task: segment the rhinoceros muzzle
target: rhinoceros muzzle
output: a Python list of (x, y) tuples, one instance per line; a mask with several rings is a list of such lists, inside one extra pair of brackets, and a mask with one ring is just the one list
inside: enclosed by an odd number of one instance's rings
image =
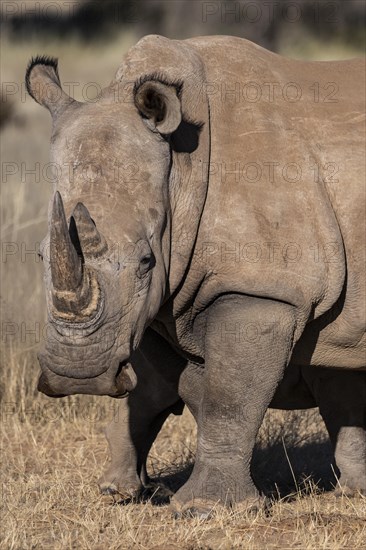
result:
[(116, 345), (115, 334), (106, 328), (104, 297), (101, 281), (105, 284), (99, 261), (108, 250), (106, 240), (99, 232), (86, 207), (80, 201), (73, 210), (68, 227), (61, 195), (56, 191), (51, 214), (49, 259), (51, 275), (49, 291), (49, 321), (45, 348), (38, 356), (42, 372), (38, 385), (38, 390), (53, 398), (78, 393), (124, 397), (137, 385), (137, 378), (129, 361), (130, 349), (120, 351)]
[(95, 317), (100, 311), (102, 303), (102, 294), (96, 271), (85, 264), (85, 260), (97, 258), (107, 251), (107, 244), (104, 238), (97, 229), (86, 207), (81, 203), (77, 203), (70, 220), (70, 227), (68, 227), (60, 193), (56, 192), (54, 199), (51, 218), (50, 235), (50, 260), (52, 287), (52, 303), (50, 308), (52, 317), (67, 323), (84, 323)]
[(112, 368), (106, 371), (99, 376), (88, 378), (78, 379), (59, 375), (49, 368), (44, 360), (44, 356), (40, 353), (39, 358), (42, 371), (38, 383), (38, 391), (50, 397), (63, 397), (67, 395), (80, 394), (106, 395), (117, 398), (125, 398), (137, 386), (137, 378), (132, 366), (129, 362), (117, 362), (116, 368)]

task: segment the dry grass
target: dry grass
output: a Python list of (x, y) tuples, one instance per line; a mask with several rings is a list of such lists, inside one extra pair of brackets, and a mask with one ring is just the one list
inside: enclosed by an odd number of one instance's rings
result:
[[(103, 427), (116, 411), (117, 402), (109, 398), (75, 397), (53, 401), (35, 393), (37, 367), (31, 357), (11, 355), (5, 369), (5, 380), (9, 381), (2, 407), (2, 548), (83, 548), (102, 549), (106, 548), (215, 549), (244, 548), (250, 550), (266, 548), (332, 549), (364, 549), (366, 539), (366, 500), (362, 498), (338, 498), (320, 489), (329, 487), (332, 476), (329, 447), (322, 423), (316, 411), (304, 413), (269, 411), (259, 434), (253, 469), (257, 481), (268, 493), (281, 494), (268, 515), (251, 518), (241, 511), (233, 512), (218, 510), (216, 517), (207, 522), (193, 519), (175, 520), (159, 490), (143, 502), (124, 505), (115, 504), (112, 498), (99, 496), (96, 481), (107, 460)], [(149, 470), (155, 481), (175, 490), (187, 478), (195, 449), (195, 424), (189, 413), (185, 412), (182, 416), (169, 419), (154, 446), (149, 461)]]
[[(160, 490), (143, 502), (121, 506), (98, 494), (96, 481), (108, 460), (103, 429), (116, 410), (117, 402), (112, 399), (76, 396), (62, 400), (51, 400), (35, 392), (38, 369), (35, 354), (41, 338), (44, 310), (42, 283), (42, 269), (35, 254), (26, 254), (46, 233), (47, 200), (52, 190), (42, 175), (37, 182), (30, 176), (22, 183), (21, 161), (30, 169), (37, 160), (42, 166), (47, 162), (50, 125), (48, 114), (28, 99), (24, 103), (20, 94), (12, 96), (13, 112), (1, 136), (2, 161), (15, 163), (19, 171), (3, 180), (1, 209), (3, 248), (12, 244), (14, 253), (2, 257), (2, 450), (1, 549), (42, 548), (86, 548), (232, 549), (295, 548), (302, 549), (363, 549), (366, 545), (366, 500), (361, 498), (336, 498), (327, 492), (334, 480), (330, 448), (323, 424), (316, 411), (287, 413), (269, 411), (262, 426), (253, 462), (253, 475), (265, 492), (278, 497), (269, 515), (250, 518), (243, 512), (219, 511), (214, 519), (206, 522), (192, 519), (174, 520)], [(107, 84), (133, 37), (126, 37), (119, 43), (92, 50), (74, 43), (46, 45), (37, 43), (7, 48), (7, 56), (2, 63), (2, 81), (21, 84), (27, 59), (34, 53), (57, 54), (61, 59), (61, 75), (64, 80)], [(175, 490), (187, 477), (195, 452), (195, 424), (186, 411), (183, 416), (170, 418), (159, 436), (149, 459), (149, 470), (156, 480)]]

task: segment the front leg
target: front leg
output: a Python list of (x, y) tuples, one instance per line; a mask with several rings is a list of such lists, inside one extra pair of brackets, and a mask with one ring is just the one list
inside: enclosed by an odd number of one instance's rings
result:
[(127, 499), (137, 497), (149, 481), (146, 471), (146, 460), (151, 447), (167, 417), (172, 413), (181, 414), (184, 405), (178, 394), (179, 377), (186, 364), (185, 360), (176, 353), (164, 339), (151, 329), (147, 329), (140, 346), (132, 358), (131, 362), (136, 373), (138, 381), (135, 389), (126, 399), (122, 400), (117, 414), (106, 429), (106, 436), (108, 441), (111, 459), (110, 464), (99, 481), (101, 492), (105, 494), (117, 494), (118, 498)]
[(176, 494), (172, 500), (173, 508), (179, 513), (207, 514), (217, 502), (229, 506), (243, 501), (249, 505), (258, 498), (258, 492), (251, 478), (250, 467), (256, 436), (267, 408), (282, 377), (292, 350), (295, 325), (295, 312), (292, 306), (271, 300), (234, 295), (220, 298), (209, 308), (205, 332), (205, 364), (202, 379), (202, 396), (198, 412), (198, 435), (196, 461), (190, 479)]
[[(149, 486), (150, 481), (146, 469), (146, 463), (149, 451), (169, 414), (181, 414), (184, 405), (177, 395), (173, 396), (169, 391), (160, 396), (158, 404), (153, 400), (157, 398), (156, 393), (151, 400), (148, 394), (143, 395), (139, 392), (130, 396), (121, 402), (117, 413), (106, 429), (106, 437), (108, 442), (110, 454), (110, 464), (98, 482), (102, 494), (112, 494), (117, 496), (118, 500), (127, 500), (137, 498), (143, 489)], [(174, 404), (169, 403), (175, 399)]]

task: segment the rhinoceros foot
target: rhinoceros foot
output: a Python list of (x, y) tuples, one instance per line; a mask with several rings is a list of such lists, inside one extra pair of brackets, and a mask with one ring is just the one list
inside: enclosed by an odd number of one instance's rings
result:
[(140, 480), (136, 473), (136, 477), (131, 476), (131, 478), (126, 477), (126, 472), (117, 470), (107, 470), (99, 480), (98, 484), (102, 495), (112, 496), (114, 501), (118, 503), (125, 502), (136, 501), (140, 496), (143, 488)]
[(224, 509), (231, 509), (254, 516), (268, 508), (268, 500), (260, 495), (252, 482), (238, 487), (239, 483), (232, 484), (232, 486), (220, 483), (207, 481), (203, 484), (198, 478), (195, 482), (190, 480), (173, 496), (170, 503), (173, 513), (176, 518), (189, 517), (197, 517), (201, 519), (209, 519)]
[(358, 487), (357, 488), (348, 486), (349, 485), (342, 485), (336, 487), (333, 493), (334, 496), (339, 497), (343, 497), (345, 496), (349, 498), (357, 497), (361, 495), (366, 497), (366, 488)]
[[(174, 497), (171, 500), (171, 508), (175, 519), (190, 518), (196, 518), (204, 520), (210, 519), (221, 512), (227, 507), (222, 503), (220, 501), (216, 502), (210, 500), (200, 499), (193, 499), (183, 505)], [(231, 507), (235, 513), (242, 512), (253, 518), (259, 514), (268, 510), (268, 500), (264, 497), (259, 496), (255, 497), (249, 497), (239, 503), (232, 504)]]

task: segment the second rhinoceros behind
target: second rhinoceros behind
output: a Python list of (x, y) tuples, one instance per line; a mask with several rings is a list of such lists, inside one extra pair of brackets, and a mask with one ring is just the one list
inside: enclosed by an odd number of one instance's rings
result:
[[(189, 362), (179, 387), (182, 397), (196, 412), (198, 427), (198, 450), (193, 475), (174, 497), (175, 509), (207, 511), (218, 501), (229, 505), (243, 501), (248, 503), (258, 494), (249, 474), (254, 441), (265, 412), (274, 397), (276, 406), (298, 406), (290, 391), (301, 378), (319, 407), (333, 442), (343, 484), (366, 491), (366, 415), (364, 241), (364, 61), (305, 63), (282, 58), (244, 40), (226, 37), (209, 37), (178, 41), (149, 35), (127, 53), (113, 81), (93, 103), (79, 103), (67, 95), (61, 87), (55, 60), (40, 57), (30, 63), (26, 76), (29, 93), (52, 113), (51, 158), (59, 169), (55, 195), (50, 209), (49, 234), (44, 242), (48, 312), (47, 341), (39, 357), (42, 372), (38, 389), (51, 396), (88, 393), (121, 397), (134, 389), (137, 379), (129, 360), (149, 325)], [(273, 396), (283, 377), (290, 382)]]

